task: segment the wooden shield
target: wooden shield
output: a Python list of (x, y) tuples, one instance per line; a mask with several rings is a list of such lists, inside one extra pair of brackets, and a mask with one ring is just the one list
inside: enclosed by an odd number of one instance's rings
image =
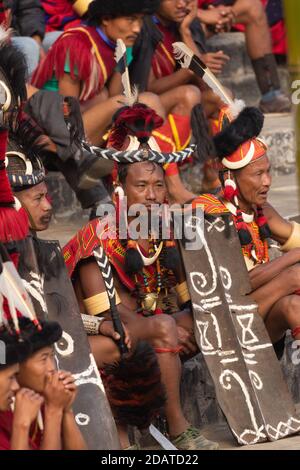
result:
[(231, 217), (226, 215), (211, 217), (207, 220), (197, 213), (185, 213), (184, 222), (185, 229), (193, 227), (202, 246), (195, 250), (188, 250), (187, 239), (180, 242), (182, 256), (193, 307), (196, 341), (202, 352), (215, 385), (218, 401), (234, 435), (240, 444), (253, 444), (267, 440), (276, 440), (300, 431), (300, 421), (282, 375), (281, 369), (269, 337), (256, 305), (247, 294), (251, 291), (249, 280), (238, 237)]
[[(121, 449), (115, 424), (99, 372), (92, 354), (82, 322), (76, 297), (64, 263), (60, 263), (59, 273), (47, 279), (40, 274), (32, 241), (29, 237), (27, 251), (26, 268), (22, 270), (20, 274), (31, 297), (38, 317), (42, 319), (47, 319), (59, 322), (63, 330), (63, 335), (61, 339), (55, 346), (55, 353), (58, 369), (69, 371), (75, 376), (78, 392), (73, 408), (76, 421), (84, 435), (89, 449), (104, 450)], [(55, 257), (59, 257), (63, 260), (58, 242), (40, 240), (41, 246), (46, 247), (49, 258), (55, 263)]]

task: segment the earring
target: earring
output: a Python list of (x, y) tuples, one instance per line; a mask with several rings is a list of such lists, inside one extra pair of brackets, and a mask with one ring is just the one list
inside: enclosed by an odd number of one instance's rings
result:
[(223, 194), (225, 199), (228, 201), (232, 201), (232, 200), (237, 194), (237, 186), (235, 182), (231, 177), (230, 171), (227, 172), (227, 177), (224, 183), (224, 190)]
[(123, 188), (120, 186), (116, 186), (114, 190), (114, 194), (117, 196), (118, 196), (120, 202), (124, 200), (125, 194)]

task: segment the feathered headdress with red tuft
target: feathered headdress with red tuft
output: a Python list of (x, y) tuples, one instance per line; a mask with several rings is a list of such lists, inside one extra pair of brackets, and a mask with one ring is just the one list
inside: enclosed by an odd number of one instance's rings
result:
[(128, 135), (137, 137), (137, 138), (141, 144), (146, 144), (151, 136), (154, 129), (159, 128), (163, 123), (163, 119), (159, 116), (158, 116), (154, 110), (141, 103), (136, 103), (132, 106), (126, 106), (117, 111), (113, 119), (113, 126), (111, 130), (109, 141), (109, 145), (117, 149), (121, 149)]

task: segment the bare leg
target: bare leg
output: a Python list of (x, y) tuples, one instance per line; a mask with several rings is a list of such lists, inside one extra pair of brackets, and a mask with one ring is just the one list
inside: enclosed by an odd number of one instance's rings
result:
[[(86, 107), (86, 105), (82, 107), (83, 113), (83, 120), (86, 134), (90, 142), (95, 145), (101, 145), (103, 138), (103, 136), (112, 122), (112, 117), (117, 110), (123, 106), (124, 96), (120, 95), (105, 99), (104, 95), (100, 95), (91, 103), (90, 101)], [(158, 96), (151, 93), (144, 93), (139, 96), (139, 101), (151, 107), (164, 119), (166, 118), (164, 108)]]
[(90, 109), (99, 104), (104, 102), (109, 98), (109, 94), (107, 89), (106, 88), (102, 88), (104, 89), (97, 95), (93, 98), (83, 103), (81, 103), (81, 109), (83, 113), (89, 109)]
[(127, 428), (116, 423), (118, 434), (122, 450), (123, 449), (129, 448), (130, 444)]
[(237, 23), (241, 23), (245, 25), (245, 31), (247, 50), (251, 59), (256, 59), (272, 52), (272, 48), (271, 37), (266, 15), (264, 9), (260, 0), (237, 0), (233, 7), (233, 11), (235, 12)]
[(184, 116), (186, 115), (190, 115), (193, 107), (201, 102), (201, 94), (200, 89), (193, 85), (184, 85), (175, 88), (171, 90), (160, 95), (161, 101), (167, 114), (171, 113), (180, 115)]
[(260, 0), (237, 0), (233, 7), (237, 20), (245, 25), (245, 31), (247, 50), (252, 63), (256, 78), (262, 97), (259, 106), (264, 113), (287, 112), (291, 111), (291, 104), (289, 99), (282, 91), (276, 61), (272, 51), (272, 43), (266, 14)]
[[(293, 329), (300, 326), (300, 296), (296, 295), (290, 295), (282, 298), (274, 304), (267, 316), (265, 320), (265, 324), (271, 339), (273, 343), (281, 339), (287, 329)], [(296, 339), (300, 339), (300, 333), (294, 338)]]
[(122, 105), (122, 96), (114, 96), (116, 97), (110, 98), (103, 102), (101, 100), (99, 103), (83, 112), (83, 121), (86, 134), (89, 141), (94, 145), (101, 145), (103, 138), (103, 136), (111, 123), (114, 114)]

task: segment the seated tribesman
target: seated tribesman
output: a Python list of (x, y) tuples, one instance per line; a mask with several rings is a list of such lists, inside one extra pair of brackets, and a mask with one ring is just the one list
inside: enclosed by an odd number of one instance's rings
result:
[[(9, 329), (3, 322), (3, 318), (5, 314), (2, 306), (0, 312), (0, 346), (1, 344), (0, 356), (0, 450), (19, 449), (27, 449), (30, 438), (30, 431), (32, 423), (35, 421), (40, 410), (43, 400), (42, 396), (27, 388), (21, 388), (17, 380), (17, 376), (19, 372), (19, 363), (27, 358), (30, 354), (30, 344), (19, 336), (11, 324)], [(12, 413), (12, 405), (14, 408), (14, 413)], [(2, 290), (3, 286), (1, 286), (1, 294)]]
[[(24, 109), (38, 125), (44, 133), (45, 149), (42, 156), (51, 169), (55, 168), (61, 171), (75, 193), (83, 208), (91, 208), (98, 205), (100, 201), (109, 197), (100, 179), (103, 175), (111, 174), (112, 164), (97, 156), (89, 150), (83, 147), (84, 132), (79, 104), (75, 98), (62, 96), (57, 93), (34, 89), (34, 87), (28, 86), (26, 91), (25, 79), (26, 67), (24, 56), (17, 48), (10, 43), (10, 32), (6, 32), (0, 27), (1, 44), (0, 65), (0, 78), (7, 85), (3, 93), (3, 102), (4, 119), (8, 127), (13, 127), (14, 121), (19, 115), (20, 108)], [(29, 117), (22, 114), (21, 120), (25, 120)]]
[(198, 4), (200, 8), (198, 11), (198, 18), (210, 29), (208, 34), (221, 32), (230, 30), (232, 25), (236, 29), (245, 31), (245, 36), (247, 51), (251, 60), (257, 83), (262, 96), (258, 107), (265, 113), (288, 112), (291, 110), (291, 103), (289, 99), (282, 91), (275, 57), (272, 51), (272, 40), (269, 28), (268, 19), (271, 25), (278, 22), (278, 34), (279, 42), (284, 43), (284, 33), (282, 26), (279, 22), (282, 18), (282, 8), (281, 1), (253, 0), (198, 0)]
[[(86, 444), (77, 425), (71, 408), (76, 396), (76, 387), (73, 376), (68, 372), (55, 370), (54, 351), (53, 353), (54, 343), (60, 339), (63, 331), (57, 322), (42, 322), (39, 328), (30, 320), (26, 318), (19, 319), (21, 339), (29, 346), (29, 354), (20, 358), (19, 363), (4, 370), (6, 376), (18, 381), (18, 386), (12, 382), (9, 399), (16, 392), (14, 411), (10, 411), (7, 407), (0, 408), (0, 450), (86, 450)], [(2, 372), (0, 365), (0, 378)]]
[[(28, 360), (32, 367), (26, 380), (26, 371), (23, 375), (22, 389), (16, 395), (15, 416), (9, 411), (0, 414), (0, 444), (3, 449), (34, 449), (39, 448), (46, 449), (61, 448), (60, 443), (61, 429), (65, 435), (65, 444), (67, 449), (72, 445), (76, 449), (80, 440), (76, 424), (70, 408), (75, 396), (74, 379), (66, 372), (54, 373), (54, 366), (50, 371), (46, 348), (60, 338), (62, 332), (60, 326), (56, 323), (44, 323), (40, 325), (30, 307), (25, 308), (27, 297), (25, 290), (19, 293), (18, 299), (15, 303), (11, 296), (17, 295), (21, 281), (17, 282), (12, 276), (18, 277), (7, 252), (7, 257), (4, 261), (11, 264), (9, 269), (10, 275), (6, 275), (7, 271), (1, 270), (1, 297), (5, 297), (0, 312), (0, 325), (4, 324), (9, 327), (9, 331), (16, 331), (25, 346), (29, 343), (29, 352), (24, 352), (22, 357), (18, 357), (19, 344), (15, 345), (15, 339), (9, 340), (7, 353), (11, 364)], [(5, 167), (5, 154), (7, 138), (7, 130), (0, 130), (0, 185), (1, 189), (0, 204), (0, 239), (6, 246), (15, 265), (19, 267), (24, 251), (22, 242), (28, 233), (28, 219), (26, 211), (14, 197), (12, 193)], [(35, 373), (40, 378), (44, 366), (44, 380), (48, 372), (52, 372), (44, 383), (48, 393), (45, 397), (45, 432), (42, 441), (36, 436), (36, 420), (37, 414), (44, 399), (42, 395), (43, 387), (37, 387), (38, 380), (34, 381)], [(40, 217), (35, 220), (35, 226), (43, 227), (47, 221)], [(2, 328), (0, 335), (6, 345), (8, 337)], [(9, 376), (13, 380), (15, 374), (20, 372), (20, 368), (14, 366), (14, 371)], [(12, 344), (16, 347), (14, 355), (10, 357)], [(17, 390), (13, 381), (10, 393)], [(31, 181), (32, 175), (27, 173), (27, 182)], [(29, 318), (22, 318), (23, 310)], [(42, 350), (41, 354), (36, 354), (38, 350)], [(21, 180), (18, 174), (18, 185)], [(23, 303), (18, 300), (23, 298)]]
[[(145, 13), (150, 13), (155, 10), (158, 0), (96, 0), (90, 3), (87, 15), (88, 21), (80, 27), (68, 30), (54, 43), (46, 57), (40, 64), (33, 77), (32, 84), (38, 88), (58, 91), (63, 95), (79, 98), (83, 115), (83, 120), (87, 138), (95, 145), (99, 145), (111, 121), (114, 112), (121, 106), (122, 96), (120, 95), (109, 97), (108, 88), (116, 65), (115, 56), (116, 39), (122, 39), (126, 45), (130, 62), (132, 54), (132, 47), (141, 29)], [(155, 106), (158, 99), (147, 94), (145, 98), (148, 104)], [(152, 97), (156, 102), (151, 103)]]
[(41, 321), (41, 331), (25, 318), (20, 323), (22, 335), (31, 345), (31, 355), (25, 360), (21, 362), (18, 375), (18, 381), (21, 387), (26, 387), (43, 397), (44, 402), (39, 419), (33, 425), (29, 443), (30, 448), (42, 450), (87, 450), (86, 444), (76, 422), (72, 408), (76, 395), (77, 389), (74, 378), (69, 371), (56, 370), (54, 354), (54, 344), (62, 337), (62, 329), (57, 322)]
[(179, 69), (173, 55), (173, 43), (179, 41), (183, 42), (211, 68), (212, 72), (217, 72), (229, 58), (220, 51), (217, 53), (201, 54), (202, 42), (202, 35), (201, 26), (197, 18), (197, 2), (193, 0), (180, 0), (176, 1), (162, 0), (154, 15), (151, 19), (147, 19), (140, 40), (143, 46), (143, 39), (148, 45), (149, 55), (147, 55), (148, 62), (144, 64), (144, 72), (137, 68), (136, 74), (132, 74), (133, 80), (138, 84), (146, 79), (147, 81), (146, 89), (159, 95), (163, 104), (167, 110), (174, 108), (181, 103), (182, 90), (181, 86), (191, 84), (189, 89), (189, 95), (187, 99), (190, 111), (199, 101), (199, 85), (203, 92), (202, 100), (207, 109), (207, 115), (211, 115), (216, 109), (216, 105), (220, 105), (220, 99), (209, 90), (207, 90), (202, 80), (197, 79), (192, 71)]
[[(44, 147), (37, 143), (42, 134), (29, 122), (24, 122), (18, 124), (14, 131), (10, 130), (8, 148), (6, 154), (6, 167), (9, 180), (15, 197), (21, 205), (23, 211), (25, 210), (28, 217), (30, 230), (33, 237), (39, 268), (46, 276), (50, 276), (55, 275), (55, 271), (59, 266), (54, 266), (50, 263), (46, 253), (40, 247), (36, 232), (47, 230), (50, 224), (52, 215), (52, 206), (48, 196), (48, 191), (45, 179), (45, 171), (39, 155), (43, 154)], [(104, 335), (111, 336), (115, 339), (119, 339), (119, 335), (113, 329), (111, 322), (104, 322), (99, 329)]]
[[(36, 143), (41, 133), (29, 123), (24, 121), (10, 133), (10, 139), (6, 156), (7, 171), (15, 196), (21, 204), (28, 216), (40, 273), (47, 279), (57, 275), (63, 263), (63, 258), (57, 255), (55, 264), (51, 259), (47, 250), (47, 245), (39, 243), (36, 233), (47, 229), (51, 221), (52, 209), (47, 193), (47, 187), (45, 181), (45, 172), (39, 156), (43, 153), (43, 147)], [(160, 373), (156, 358), (151, 348), (144, 344), (139, 349), (133, 360), (123, 361), (120, 368), (109, 369), (105, 375), (109, 390), (108, 399), (113, 400), (111, 404), (116, 415), (120, 417), (119, 433), (124, 448), (129, 447), (128, 435), (122, 431), (122, 426), (125, 418), (129, 418), (130, 424), (139, 425), (143, 428), (149, 426), (151, 420), (160, 409), (164, 400), (164, 393), (160, 380)], [(117, 344), (120, 339), (120, 334), (116, 331), (110, 318), (91, 318), (83, 313), (82, 318), (86, 332), (90, 335), (90, 342), (92, 350), (98, 359), (98, 366), (103, 368), (109, 364), (114, 364), (121, 358)], [(28, 372), (25, 382), (32, 376), (32, 387), (36, 390), (40, 390), (42, 377), (34, 376), (34, 371), (38, 371), (36, 367), (43, 356), (51, 369), (51, 350), (38, 351), (24, 366), (24, 370)], [(145, 393), (145, 397), (139, 402), (135, 403), (131, 396), (126, 401), (125, 397), (131, 393), (136, 393), (136, 384), (142, 375), (145, 382), (144, 389), (139, 384), (139, 389)], [(63, 426), (66, 420), (67, 430), (72, 430), (73, 424), (71, 408), (67, 407), (63, 415)], [(26, 266), (26, 255), (20, 246), (19, 268), (23, 262)], [(80, 447), (80, 436), (74, 432), (74, 448)], [(125, 327), (125, 345), (130, 349), (131, 343)], [(47, 369), (39, 369), (39, 373), (45, 376)], [(121, 405), (118, 401), (121, 387), (122, 392)], [(97, 335), (97, 342), (94, 341), (94, 335)], [(22, 373), (20, 381), (24, 379)], [(71, 381), (69, 376), (65, 379)]]
[[(187, 134), (182, 130), (187, 127), (192, 129), (192, 133), (198, 144), (198, 129), (201, 118), (198, 105), (201, 100), (206, 118), (218, 117), (218, 111), (223, 105), (222, 101), (212, 90), (207, 88), (203, 80), (196, 76), (193, 71), (179, 68), (174, 56), (172, 44), (177, 41), (182, 41), (215, 72), (220, 71), (223, 65), (229, 58), (222, 52), (203, 54), (203, 34), (200, 23), (197, 17), (197, 1), (180, 0), (176, 1), (163, 0), (153, 16), (146, 19), (140, 38), (136, 44), (136, 58), (133, 62), (131, 69), (131, 78), (142, 89), (157, 93), (167, 113), (173, 113), (168, 116), (169, 124), (181, 146), (177, 146), (178, 151), (189, 143), (182, 138)], [(206, 191), (215, 190), (220, 186), (219, 181), (210, 161), (206, 158), (203, 170), (203, 187)], [(144, 58), (138, 62), (139, 53)], [(198, 150), (202, 148), (199, 141)], [(185, 202), (181, 196), (181, 203)]]
[[(287, 329), (291, 329), (294, 339), (300, 339), (300, 328), (299, 311), (300, 299), (298, 294), (299, 286), (299, 268), (300, 246), (299, 225), (294, 222), (290, 222), (281, 217), (267, 201), (267, 196), (271, 186), (270, 163), (267, 153), (267, 148), (263, 141), (257, 137), (263, 127), (263, 114), (256, 108), (245, 108), (234, 121), (228, 109), (221, 110), (220, 127), (221, 131), (214, 138), (216, 153), (220, 161), (220, 177), (223, 187), (223, 193), (219, 200), (211, 195), (203, 195), (196, 198), (194, 203), (204, 204), (206, 212), (211, 214), (226, 213), (231, 213), (241, 242), (242, 250), (249, 273), (252, 290), (249, 295), (257, 302), (259, 310), (271, 339), (274, 344), (281, 340), (276, 346), (279, 357), (282, 353), (284, 346), (284, 337)], [(280, 257), (270, 262), (268, 254), (268, 243), (267, 238), (271, 238), (280, 243), (282, 252), (287, 252)]]
[[(193, 337), (193, 321), (191, 311), (185, 308), (189, 299), (188, 291), (174, 240), (156, 241), (150, 236), (131, 240), (126, 230), (125, 239), (120, 239), (119, 224), (109, 216), (105, 219), (94, 220), (82, 229), (63, 249), (65, 260), (74, 284), (76, 294), (82, 310), (94, 317), (109, 311), (109, 301), (104, 281), (93, 252), (97, 247), (102, 246), (113, 268), (113, 275), (117, 292), (117, 309), (129, 332), (134, 343), (140, 340), (149, 342), (156, 351), (161, 371), (161, 379), (166, 391), (166, 399), (165, 412), (168, 424), (169, 434), (175, 446), (180, 449), (216, 449), (219, 445), (205, 439), (196, 428), (190, 426), (183, 415), (180, 399), (181, 362), (178, 354), (181, 350), (187, 355), (193, 353), (197, 350)], [(128, 145), (136, 149), (135, 157), (130, 157), (129, 163), (118, 164), (118, 186), (116, 190), (116, 213), (119, 214), (126, 194), (125, 213), (136, 204), (142, 204), (146, 209), (147, 219), (150, 215), (152, 206), (161, 206), (166, 200), (167, 194), (163, 170), (160, 165), (152, 161), (147, 161), (147, 154), (153, 155), (153, 151), (149, 148), (147, 142), (151, 145), (157, 145), (151, 135), (156, 118), (154, 110), (136, 104), (131, 110), (131, 120), (126, 108), (118, 113), (110, 137), (110, 144), (120, 150), (128, 149)], [(173, 155), (158, 153), (160, 163), (168, 162)], [(102, 359), (94, 348), (96, 362)], [(176, 294), (171, 302), (171, 292), (175, 286)], [(116, 154), (117, 160), (122, 161), (119, 150)], [(96, 344), (97, 336), (92, 338)], [(145, 161), (141, 160), (142, 151)], [(124, 156), (123, 161), (128, 162)], [(136, 220), (134, 216), (130, 220)]]

